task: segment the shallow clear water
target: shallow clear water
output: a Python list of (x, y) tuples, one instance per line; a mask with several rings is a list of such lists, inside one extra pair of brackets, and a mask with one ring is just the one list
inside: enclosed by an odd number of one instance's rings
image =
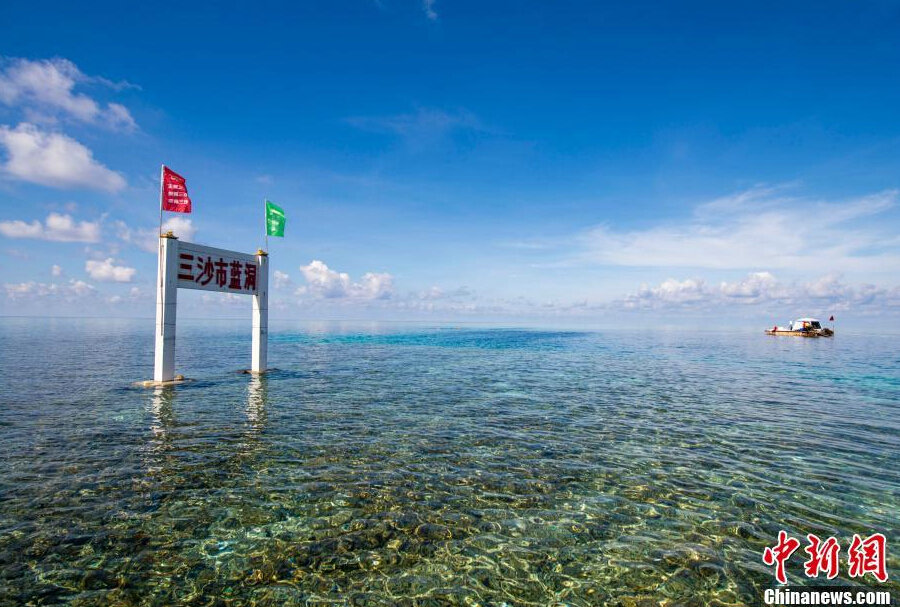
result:
[[(831, 341), (768, 337), (760, 333), (616, 332), (582, 333), (404, 325), (277, 325), (270, 336), (270, 362), (279, 369), (260, 379), (234, 373), (249, 363), (249, 322), (190, 323), (179, 325), (178, 370), (197, 381), (164, 391), (131, 387), (152, 373), (153, 321), (0, 319), (0, 604), (229, 605), (553, 605), (759, 604), (759, 591), (774, 582), (760, 555), (783, 527), (796, 537), (836, 535), (845, 550), (852, 533), (888, 535), (890, 588), (897, 594), (900, 571), (900, 348), (888, 337), (839, 335)], [(788, 564), (790, 581), (804, 584), (801, 549)]]

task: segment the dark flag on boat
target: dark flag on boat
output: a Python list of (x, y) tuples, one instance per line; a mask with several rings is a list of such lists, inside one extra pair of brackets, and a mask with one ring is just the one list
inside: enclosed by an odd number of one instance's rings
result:
[(831, 315), (829, 319), (829, 322), (834, 322), (835, 319), (833, 315)]

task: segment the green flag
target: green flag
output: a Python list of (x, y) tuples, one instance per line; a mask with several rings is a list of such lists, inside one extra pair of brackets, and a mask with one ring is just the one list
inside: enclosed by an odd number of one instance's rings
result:
[(266, 199), (265, 203), (266, 207), (266, 217), (267, 235), (272, 236), (284, 237), (285, 217), (283, 209)]

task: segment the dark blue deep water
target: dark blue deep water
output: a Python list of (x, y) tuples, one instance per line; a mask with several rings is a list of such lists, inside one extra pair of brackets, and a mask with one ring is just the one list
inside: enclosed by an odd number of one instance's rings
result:
[[(838, 334), (833, 340), (771, 337), (759, 333), (577, 332), (378, 324), (281, 324), (272, 327), (269, 355), (274, 371), (260, 379), (235, 372), (249, 365), (249, 322), (180, 323), (176, 366), (193, 381), (168, 390), (133, 387), (152, 373), (153, 321), (4, 319), (0, 324), (0, 605), (754, 605), (774, 578), (760, 556), (782, 528), (801, 540), (808, 533), (839, 538), (842, 548), (840, 582), (886, 587), (900, 596), (900, 348), (892, 337)], [(888, 584), (847, 577), (846, 549), (854, 532), (865, 537), (878, 530), (888, 536)], [(802, 548), (787, 564), (791, 582), (805, 583)]]

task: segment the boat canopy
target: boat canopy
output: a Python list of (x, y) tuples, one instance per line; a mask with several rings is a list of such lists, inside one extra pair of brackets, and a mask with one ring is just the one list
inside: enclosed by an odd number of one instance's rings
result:
[(804, 331), (812, 329), (815, 330), (821, 329), (821, 325), (818, 319), (806, 317), (808, 318), (802, 318), (792, 321), (789, 326), (790, 330), (795, 331)]

